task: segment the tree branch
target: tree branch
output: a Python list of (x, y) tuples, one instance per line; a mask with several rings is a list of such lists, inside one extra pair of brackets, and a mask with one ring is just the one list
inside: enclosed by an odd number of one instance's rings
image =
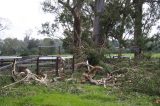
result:
[(64, 6), (69, 10), (72, 12), (75, 10), (70, 6), (68, 2), (70, 1), (68, 0), (67, 3), (64, 2), (60, 0), (57, 1)]

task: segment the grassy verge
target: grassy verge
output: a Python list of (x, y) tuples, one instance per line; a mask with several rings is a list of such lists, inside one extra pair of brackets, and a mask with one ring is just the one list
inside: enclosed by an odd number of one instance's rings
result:
[(113, 88), (105, 88), (98, 86), (87, 85), (83, 85), (77, 84), (79, 85), (75, 85), (80, 88), (83, 91), (80, 93), (76, 93), (62, 92), (54, 89), (54, 86), (53, 88), (41, 87), (43, 86), (28, 85), (20, 86), (13, 89), (14, 88), (11, 89), (1, 90), (0, 102), (1, 106), (152, 106), (155, 104), (152, 104), (153, 97), (148, 96), (143, 94), (135, 93), (127, 94), (127, 96), (120, 91), (116, 90), (113, 90)]

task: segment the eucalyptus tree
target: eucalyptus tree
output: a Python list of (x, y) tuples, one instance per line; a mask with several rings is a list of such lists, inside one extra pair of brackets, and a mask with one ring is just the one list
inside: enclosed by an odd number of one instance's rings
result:
[[(71, 22), (70, 23), (69, 30), (70, 29), (73, 29), (73, 43), (76, 48), (80, 48), (81, 46), (81, 9), (83, 5), (84, 1), (85, 0), (65, 0), (67, 1), (62, 0), (58, 0), (58, 4), (59, 6), (57, 9), (52, 2), (54, 1), (49, 0), (51, 1), (45, 1), (43, 4), (43, 10), (46, 12), (50, 12), (51, 14), (54, 10), (54, 12), (59, 8), (60, 10), (58, 14), (57, 14), (58, 16), (57, 21), (61, 22), (66, 28), (66, 23), (68, 26), (68, 23), (67, 21)], [(70, 27), (71, 25), (73, 27), (71, 28)]]
[(93, 39), (96, 45), (97, 46), (105, 44), (104, 43), (104, 37), (102, 33), (101, 34), (102, 29), (100, 23), (100, 16), (102, 16), (104, 12), (104, 8), (105, 10), (104, 5), (105, 4), (104, 0), (95, 0), (95, 6), (94, 10), (95, 14), (94, 20), (93, 33)]
[(119, 56), (121, 56), (122, 48), (122, 47), (126, 46), (125, 43), (126, 43), (125, 40), (127, 39), (127, 35), (132, 34), (132, 29), (133, 24), (131, 16), (131, 10), (132, 12), (130, 5), (131, 5), (131, 1), (129, 0), (110, 0), (105, 2), (105, 9), (103, 14), (100, 19), (100, 24), (102, 28), (101, 33), (101, 34), (106, 37), (103, 37), (103, 40), (105, 40), (109, 38), (113, 38), (118, 41), (119, 45)]
[[(84, 54), (89, 50), (85, 48), (92, 48), (93, 42), (92, 36), (93, 28), (94, 13), (91, 5), (95, 3), (94, 2), (93, 0), (68, 0), (64, 1), (62, 0), (58, 0), (58, 3), (56, 7), (53, 2), (54, 1), (47, 1), (43, 3), (43, 10), (46, 12), (48, 12), (56, 14), (55, 23), (53, 24), (58, 25), (57, 23), (60, 23), (64, 30), (63, 35), (64, 33), (65, 38), (63, 40), (63, 46), (66, 51), (72, 53), (77, 54), (75, 55), (78, 60), (85, 59), (86, 55)], [(60, 26), (57, 26), (53, 28), (57, 28)]]
[[(135, 58), (139, 58), (141, 55), (143, 49), (146, 42), (146, 39), (149, 34), (151, 30), (152, 26), (154, 26), (156, 22), (160, 19), (159, 12), (160, 14), (160, 4), (159, 6), (160, 1), (158, 0), (133, 0), (133, 4), (134, 10), (132, 17), (134, 20), (134, 46), (135, 46), (137, 50), (135, 52)], [(147, 5), (148, 6), (146, 11), (145, 12), (143, 7), (146, 3)]]

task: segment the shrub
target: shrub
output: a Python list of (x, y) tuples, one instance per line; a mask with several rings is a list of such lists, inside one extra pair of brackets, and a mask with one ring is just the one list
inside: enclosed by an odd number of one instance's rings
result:
[(8, 76), (0, 76), (0, 87), (4, 86), (13, 82), (13, 81), (12, 77)]
[(97, 49), (89, 49), (86, 51), (87, 57), (88, 60), (91, 65), (97, 65), (102, 61), (105, 59), (105, 55), (106, 51), (105, 49), (99, 49), (101, 48)]
[(158, 71), (154, 73), (151, 73), (147, 71), (141, 70), (131, 70), (127, 73), (126, 73), (124, 78), (123, 79), (122, 86), (123, 90), (130, 91), (134, 91), (142, 93), (145, 93), (151, 95), (160, 95), (160, 87), (159, 89), (160, 82), (159, 75), (160, 77), (160, 72)]
[(152, 55), (151, 53), (145, 53), (144, 55), (143, 53), (143, 58), (149, 60), (151, 59)]

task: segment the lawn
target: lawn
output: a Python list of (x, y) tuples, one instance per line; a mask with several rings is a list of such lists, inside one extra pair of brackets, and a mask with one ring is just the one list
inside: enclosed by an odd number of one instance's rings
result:
[(160, 53), (153, 53), (152, 56), (154, 58), (160, 58)]
[[(100, 86), (86, 85), (85, 84), (83, 85), (79, 84), (75, 86), (80, 90), (76, 90), (73, 92), (68, 92), (63, 89), (61, 90), (55, 90), (55, 87), (47, 88), (49, 87), (44, 87), (36, 85), (29, 85), (17, 86), (16, 88), (12, 89), (1, 90), (0, 102), (1, 106), (155, 106), (151, 103), (153, 102), (153, 97), (146, 95), (133, 92), (134, 93), (127, 94), (127, 95), (117, 90), (113, 90), (113, 88), (107, 87), (109, 88), (104, 88)], [(76, 89), (71, 87), (73, 87), (73, 85), (69, 85), (72, 86), (69, 88)]]
[[(160, 53), (151, 53), (151, 57), (154, 58), (160, 58)], [(134, 54), (132, 53), (123, 53), (122, 56), (126, 56), (132, 58), (134, 57)], [(112, 54), (110, 54), (110, 55), (111, 57), (116, 56), (118, 56), (118, 54), (114, 53)], [(106, 54), (106, 57), (109, 58), (109, 57), (109, 54)], [(144, 53), (147, 54), (149, 53)]]

